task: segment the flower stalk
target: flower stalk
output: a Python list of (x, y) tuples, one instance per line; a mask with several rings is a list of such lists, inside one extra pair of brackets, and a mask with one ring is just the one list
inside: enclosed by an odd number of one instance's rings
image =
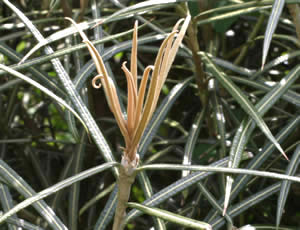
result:
[[(128, 200), (129, 199), (131, 186), (135, 179), (136, 171), (139, 161), (139, 156), (137, 152), (141, 138), (156, 108), (159, 96), (162, 88), (175, 57), (178, 49), (182, 41), (188, 27), (191, 17), (187, 17), (178, 21), (171, 32), (164, 40), (160, 48), (154, 64), (145, 68), (140, 84), (138, 85), (137, 74), (137, 40), (138, 34), (137, 30), (138, 24), (139, 23), (135, 22), (132, 43), (130, 70), (126, 67), (126, 62), (123, 63), (121, 68), (125, 75), (127, 82), (127, 95), (128, 99), (127, 106), (127, 118), (123, 117), (115, 85), (111, 78), (109, 77), (102, 59), (97, 50), (82, 31), (72, 19), (69, 19), (77, 29), (83, 40), (87, 45), (88, 49), (97, 69), (98, 75), (93, 79), (92, 84), (94, 88), (100, 88), (102, 84), (107, 97), (109, 106), (116, 120), (125, 141), (125, 145), (119, 170), (118, 187), (118, 201), (114, 221), (113, 230), (122, 230), (124, 225), (123, 221)], [(152, 74), (147, 93), (146, 92), (149, 76), (152, 71)], [(177, 31), (181, 24), (181, 30)], [(96, 83), (100, 80), (101, 84)]]

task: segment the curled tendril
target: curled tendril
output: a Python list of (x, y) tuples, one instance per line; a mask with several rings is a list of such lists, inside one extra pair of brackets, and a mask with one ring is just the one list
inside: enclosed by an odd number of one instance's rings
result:
[(103, 75), (98, 75), (94, 77), (92, 81), (92, 86), (97, 89), (99, 89), (100, 88), (102, 84), (100, 83), (97, 84), (96, 82), (97, 80), (101, 80), (102, 77), (103, 79)]

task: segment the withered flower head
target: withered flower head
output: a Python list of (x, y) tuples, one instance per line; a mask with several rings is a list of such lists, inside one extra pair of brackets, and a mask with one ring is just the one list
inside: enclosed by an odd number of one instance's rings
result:
[[(132, 48), (130, 66), (130, 71), (126, 66), (126, 61), (122, 65), (122, 70), (124, 71), (127, 81), (128, 102), (127, 103), (127, 119), (123, 116), (118, 97), (114, 83), (108, 74), (102, 59), (97, 50), (80, 28), (76, 24), (72, 19), (67, 19), (72, 22), (79, 32), (82, 38), (84, 43), (86, 43), (97, 69), (98, 74), (92, 81), (93, 87), (98, 88), (102, 85), (107, 96), (110, 109), (113, 113), (122, 134), (125, 140), (125, 147), (122, 160), (122, 164), (127, 166), (136, 167), (138, 163), (138, 156), (137, 151), (142, 135), (154, 112), (157, 105), (158, 99), (162, 88), (180, 45), (187, 29), (190, 20), (190, 16), (187, 16), (187, 18), (179, 20), (174, 27), (171, 33), (164, 40), (160, 48), (154, 64), (146, 67), (143, 73), (142, 79), (139, 85), (137, 79), (137, 29), (138, 23), (135, 22), (132, 43)], [(146, 95), (146, 88), (150, 73), (152, 71), (152, 77)], [(180, 30), (178, 33), (178, 27), (183, 22)], [(101, 84), (95, 84), (100, 78)]]

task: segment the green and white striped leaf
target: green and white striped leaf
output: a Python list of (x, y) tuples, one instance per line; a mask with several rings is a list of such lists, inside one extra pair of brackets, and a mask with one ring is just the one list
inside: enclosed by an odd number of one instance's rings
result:
[[(269, 142), (262, 147), (262, 151), (258, 154), (252, 159), (250, 161), (245, 167), (247, 169), (258, 169), (271, 155), (275, 149), (275, 146), (270, 142)], [(300, 116), (297, 116), (290, 120), (285, 127), (284, 126), (276, 136), (277, 142), (281, 143), (289, 137), (300, 123)], [(235, 199), (238, 195), (242, 189), (244, 189), (248, 182), (252, 177), (251, 175), (238, 175), (238, 177), (236, 178), (232, 187), (231, 195), (231, 199)], [(212, 219), (213, 219), (218, 215), (218, 211), (212, 210), (213, 211), (209, 212), (205, 219), (207, 222), (211, 223)], [(222, 198), (217, 202), (221, 205), (223, 205), (224, 199), (225, 198)]]
[[(141, 171), (137, 176), (139, 183), (144, 193), (145, 198), (148, 199), (153, 195), (153, 191), (150, 180), (146, 172), (145, 171)], [(153, 218), (155, 226), (157, 230), (166, 230), (166, 228), (165, 224), (163, 220), (158, 218)]]
[[(264, 200), (268, 198), (274, 194), (279, 191), (281, 183), (279, 183), (281, 182), (274, 184), (260, 191), (245, 199), (241, 202), (235, 205), (228, 209), (228, 215), (229, 215), (233, 218), (239, 215), (246, 210), (254, 206)], [(218, 217), (213, 220), (209, 222), (212, 226), (214, 230), (220, 229), (226, 222), (224, 217)]]
[[(217, 94), (217, 86), (218, 82), (213, 78), (208, 81), (208, 89), (211, 105), (211, 110), (213, 114), (213, 117), (214, 127), (216, 127), (216, 138), (221, 141), (220, 142), (220, 147), (221, 147), (218, 152), (219, 158), (224, 158), (226, 155), (227, 150), (226, 147), (226, 139), (225, 135), (226, 135), (225, 125), (226, 119), (220, 99)], [(218, 178), (219, 183), (219, 187), (221, 194), (225, 194), (225, 179), (224, 175), (219, 175)]]
[(87, 129), (85, 123), (76, 111), (71, 107), (61, 98), (57, 96), (49, 90), (37, 82), (26, 76), (4, 65), (0, 64), (0, 69), (1, 69), (12, 75), (13, 75), (25, 81), (39, 89), (46, 94), (56, 101), (58, 103), (62, 105), (71, 112), (72, 112), (72, 114), (76, 116), (86, 129)]
[(227, 77), (224, 73), (220, 71), (217, 67), (211, 60), (206, 53), (202, 52), (200, 54), (202, 57), (205, 64), (208, 69), (213, 75), (213, 76), (217, 78), (217, 79), (223, 87), (227, 89), (228, 93), (230, 93), (237, 102), (239, 103), (246, 113), (248, 113), (262, 131), (273, 143), (282, 154), (286, 157), (286, 156), (283, 150), (274, 137), (257, 110), (248, 99), (240, 89), (233, 83), (231, 79)]
[(274, 1), (271, 14), (268, 21), (267, 28), (265, 32), (264, 42), (263, 46), (262, 65), (262, 70), (266, 61), (267, 56), (269, 49), (271, 43), (272, 37), (276, 28), (281, 14), (284, 6), (285, 0), (274, 0)]
[[(206, 112), (206, 108), (203, 108), (201, 112), (197, 114), (195, 119), (190, 129), (187, 141), (185, 147), (184, 151), (183, 162), (181, 162), (185, 165), (190, 165), (191, 163), (192, 158), (192, 154), (194, 150), (195, 144), (196, 144), (199, 133), (202, 127), (202, 124), (205, 118)], [(187, 175), (191, 172), (187, 171), (182, 171), (182, 177), (188, 176)]]
[[(156, 206), (160, 204), (169, 198), (173, 196), (196, 183), (203, 179), (212, 174), (212, 172), (195, 172), (173, 183), (155, 194), (150, 198), (143, 202), (143, 205), (146, 205), (152, 207)], [(127, 215), (125, 220), (126, 222), (142, 214), (141, 213), (141, 212), (136, 210), (132, 210)], [(211, 166), (219, 167), (220, 166), (225, 166), (228, 162), (228, 157), (213, 163)], [(187, 165), (184, 169), (186, 170), (190, 168)], [(164, 169), (160, 165), (157, 169)], [(148, 166), (143, 166), (146, 167)], [(172, 165), (171, 168), (173, 167)]]
[[(56, 94), (61, 97), (65, 97), (67, 95), (66, 94), (53, 79), (48, 77), (47, 74), (37, 68), (30, 66), (30, 67), (26, 69), (26, 70), (32, 74), (35, 79), (35, 80), (39, 80), (46, 88), (50, 89)], [(19, 62), (21, 60), (21, 56), (12, 49), (6, 45), (2, 42), (0, 42), (0, 52), (7, 56), (10, 59), (15, 62)]]
[(111, 221), (113, 219), (117, 203), (117, 198), (118, 186), (115, 186), (115, 187), (113, 190), (110, 194), (108, 201), (107, 201), (105, 206), (101, 212), (101, 213), (94, 227), (94, 230), (105, 230), (108, 225)]
[(177, 224), (188, 228), (199, 229), (212, 230), (211, 226), (209, 224), (199, 221), (185, 217), (179, 215), (171, 212), (156, 208), (146, 206), (141, 204), (131, 202), (126, 205), (131, 208), (135, 208), (149, 215), (158, 217), (167, 221), (172, 222)]
[(257, 79), (260, 76), (264, 73), (265, 73), (276, 66), (281, 64), (285, 62), (293, 59), (299, 56), (300, 55), (300, 51), (298, 50), (277, 57), (271, 61), (266, 64), (263, 69), (258, 70), (257, 72), (252, 74), (252, 76), (249, 76), (251, 80)]
[(222, 173), (243, 174), (244, 174), (263, 177), (276, 179), (283, 180), (288, 180), (294, 182), (300, 183), (300, 177), (284, 175), (284, 174), (275, 173), (271, 172), (254, 170), (245, 169), (241, 169), (224, 167), (209, 166), (193, 165), (188, 166), (175, 164), (151, 164), (153, 165), (148, 165), (139, 167), (136, 171), (147, 170), (163, 170), (161, 169), (170, 170), (186, 170), (188, 169), (192, 171), (196, 171), (211, 172), (218, 173), (218, 172)]
[(141, 14), (149, 11), (150, 10), (159, 9), (170, 6), (171, 5), (177, 3), (175, 2), (180, 2), (183, 0), (166, 0), (162, 2), (163, 1), (157, 0), (150, 0), (141, 2), (138, 3), (120, 10), (106, 18), (102, 19), (100, 19), (99, 23), (107, 23), (111, 21), (117, 20), (117, 19), (125, 17), (129, 15), (131, 17), (136, 14)]
[[(12, 196), (8, 186), (5, 184), (1, 182), (0, 185), (0, 195), (1, 207), (2, 207), (4, 212), (6, 212), (10, 209), (13, 208), (14, 205)], [(8, 225), (8, 229), (11, 230), (18, 230), (17, 227), (17, 226), (9, 224)], [(12, 217), (15, 217), (13, 218), (18, 219), (17, 215), (13, 215)]]
[(30, 222), (23, 220), (25, 219), (20, 219), (12, 217), (10, 217), (5, 221), (8, 223), (15, 226), (17, 230), (23, 229), (28, 230), (45, 230), (45, 229), (39, 226), (32, 224)]
[[(296, 67), (284, 78), (267, 94), (257, 103), (256, 108), (260, 116), (262, 116), (266, 113), (291, 85), (292, 83), (296, 81), (300, 74), (300, 65)], [(243, 120), (234, 137), (232, 146), (230, 150), (230, 158), (228, 166), (234, 168), (238, 167), (242, 153), (250, 137), (253, 130), (254, 130), (255, 126), (254, 122), (250, 118), (246, 118), (248, 119)], [(230, 196), (231, 190), (234, 179), (230, 176), (227, 176), (226, 189), (224, 205), (224, 213), (228, 207)]]
[(244, 75), (248, 77), (254, 76), (252, 75), (255, 74), (256, 71), (249, 69), (244, 67), (238, 66), (228, 61), (217, 57), (213, 57), (212, 60), (213, 62), (219, 66), (230, 70), (239, 74)]
[(246, 9), (235, 10), (231, 12), (227, 12), (216, 16), (212, 16), (206, 19), (198, 20), (197, 24), (198, 26), (203, 25), (208, 23), (212, 23), (218, 21), (230, 18), (235, 17), (246, 14), (248, 14), (259, 11), (261, 10), (270, 8), (270, 6), (268, 5), (264, 6), (257, 6), (245, 8)]
[(104, 189), (99, 193), (83, 205), (79, 212), (79, 216), (80, 216), (84, 213), (91, 207), (97, 203), (97, 202), (108, 194), (112, 192), (116, 185), (115, 181), (114, 183), (111, 184), (111, 185)]
[(141, 159), (143, 159), (144, 155), (147, 151), (148, 147), (152, 140), (154, 136), (164, 119), (168, 112), (171, 108), (174, 103), (188, 85), (192, 80), (194, 78), (190, 77), (174, 86), (170, 92), (167, 96), (162, 102), (153, 115), (153, 116), (145, 130), (140, 142), (139, 149), (139, 154)]
[[(25, 182), (21, 176), (20, 176), (12, 169), (2, 160), (0, 158), (0, 174), (3, 179), (13, 188), (15, 189), (26, 198), (30, 198), (36, 194), (34, 190)], [(34, 206), (34, 207), (41, 216), (45, 218), (45, 219), (53, 229), (58, 230), (67, 230), (67, 228), (50, 207), (43, 201), (38, 201), (32, 205)], [(8, 216), (6, 218), (15, 214), (15, 213), (16, 212), (12, 213)], [(0, 219), (0, 223), (4, 221), (4, 219), (1, 221)]]
[[(90, 169), (84, 171), (76, 175), (62, 181), (38, 193), (34, 194), (33, 194), (28, 198), (22, 202), (16, 205), (12, 209), (0, 216), (0, 223), (4, 221), (9, 217), (13, 215), (19, 211), (31, 205), (36, 203), (54, 193), (69, 186), (82, 180), (88, 178), (105, 170), (118, 165), (118, 163), (116, 162), (108, 162), (110, 163), (105, 163), (99, 166), (94, 167)], [(17, 180), (14, 180), (14, 183), (21, 183)], [(53, 218), (49, 219), (48, 222), (49, 220), (49, 224), (52, 224), (51, 221)], [(0, 170), (4, 170), (3, 166)], [(2, 161), (2, 167), (3, 165), (4, 161), (3, 163)], [(61, 229), (66, 229), (65, 227)]]
[[(103, 135), (79, 94), (76, 90), (74, 85), (59, 60), (59, 59), (55, 58), (50, 60), (59, 77), (65, 89), (68, 94), (69, 98), (72, 102), (74, 107), (76, 108), (94, 140), (96, 145), (106, 161), (109, 162), (114, 162), (114, 157)], [(39, 42), (43, 42), (45, 39), (37, 29), (27, 17), (23, 13), (7, 0), (2, 1), (11, 9), (13, 10), (15, 14), (19, 17)], [(53, 49), (49, 46), (45, 46), (45, 53), (49, 55), (49, 54), (53, 54)], [(113, 172), (116, 177), (119, 175), (117, 169), (113, 168)]]
[[(276, 224), (277, 228), (280, 224), (280, 222), (282, 215), (284, 211), (284, 207), (286, 202), (289, 191), (290, 190), (291, 182), (287, 181), (283, 181), (281, 185), (280, 192), (278, 199), (277, 206)], [(300, 162), (300, 144), (298, 144), (296, 149), (286, 170), (285, 174), (288, 175), (293, 175), (295, 174)]]
[[(41, 48), (54, 42), (72, 35), (78, 33), (78, 31), (72, 27), (72, 26), (54, 33), (37, 44), (20, 60), (19, 65), (25, 62), (31, 55)], [(91, 41), (96, 47), (100, 45), (103, 46), (104, 43), (113, 41), (117, 39), (127, 35), (132, 34), (133, 30), (134, 29), (131, 29), (124, 32), (118, 33), (113, 35), (109, 35), (105, 37), (100, 37), (98, 36), (102, 33), (97, 33), (97, 35), (95, 35), (95, 40)], [(77, 45), (59, 50), (53, 53), (51, 56), (55, 55), (55, 57), (58, 57), (58, 55), (64, 55), (69, 53), (73, 53), (75, 51), (86, 48), (86, 44), (77, 44)], [(78, 24), (79, 28), (81, 28), (83, 31), (87, 29), (92, 25), (96, 23), (92, 22), (92, 23), (83, 22)], [(137, 28), (141, 28), (145, 26), (146, 25), (142, 25)], [(93, 28), (98, 31), (100, 27)], [(43, 61), (43, 60), (48, 57), (44, 57), (43, 59), (38, 61)]]
[[(214, 208), (214, 209), (218, 211), (221, 216), (223, 212), (223, 210), (221, 206), (220, 206), (215, 198), (206, 188), (201, 182), (198, 182), (197, 185), (198, 187), (204, 195), (209, 202)], [(225, 214), (224, 217), (229, 225), (230, 228), (228, 229), (232, 229), (233, 225), (233, 222), (231, 218), (228, 214)]]
[[(80, 183), (78, 182), (79, 183), (74, 183), (71, 187), (69, 194), (69, 206), (68, 210), (69, 216), (68, 214), (69, 220), (69, 228), (73, 230), (77, 230), (78, 228), (77, 226), (79, 218), (78, 213), (79, 213), (78, 208), (79, 210), (79, 201), (80, 187)], [(86, 148), (87, 136), (86, 132), (82, 129), (80, 133), (80, 139), (78, 145), (76, 146), (75, 155), (73, 160), (72, 169), (72, 175), (76, 175), (81, 172), (83, 162), (83, 158), (85, 153)]]
[[(255, 88), (256, 89), (262, 90), (266, 92), (268, 92), (273, 89), (272, 88), (272, 87), (268, 85), (266, 81), (257, 80), (257, 81), (247, 79), (239, 77), (236, 77), (232, 76), (231, 79), (235, 82), (241, 83)], [(300, 107), (300, 94), (296, 93), (296, 92), (289, 89), (281, 96), (282, 99), (297, 106), (298, 107)], [(274, 81), (273, 83), (275, 83)]]

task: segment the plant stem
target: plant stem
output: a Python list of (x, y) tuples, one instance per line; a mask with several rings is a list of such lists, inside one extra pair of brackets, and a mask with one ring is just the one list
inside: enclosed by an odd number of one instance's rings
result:
[(238, 56), (235, 60), (234, 63), (235, 65), (239, 65), (246, 55), (251, 44), (251, 43), (253, 40), (257, 35), (260, 29), (263, 24), (265, 17), (264, 13), (263, 15), (262, 13), (257, 21), (257, 22), (249, 36), (247, 40), (247, 42), (245, 46), (243, 46)]
[(287, 4), (287, 6), (291, 15), (293, 19), (293, 21), (295, 25), (297, 36), (300, 41), (300, 8), (298, 4)]
[(124, 217), (126, 213), (126, 205), (129, 199), (131, 188), (136, 176), (135, 167), (133, 168), (128, 169), (128, 164), (123, 164), (123, 159), (119, 169), (118, 190), (118, 200), (114, 219), (113, 230), (123, 230), (124, 228)]

